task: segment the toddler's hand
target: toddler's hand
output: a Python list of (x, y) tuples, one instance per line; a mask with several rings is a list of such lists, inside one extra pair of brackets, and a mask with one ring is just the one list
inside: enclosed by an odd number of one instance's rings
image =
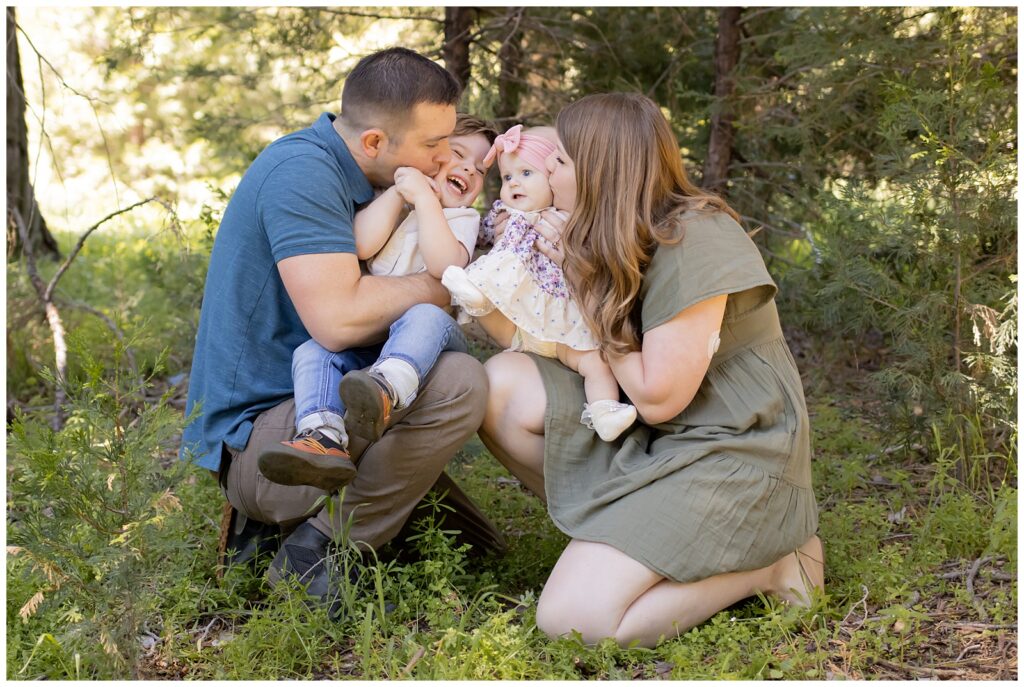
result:
[(413, 167), (399, 167), (395, 173), (395, 189), (407, 203), (416, 206), (429, 198), (437, 199), (439, 192), (435, 182)]

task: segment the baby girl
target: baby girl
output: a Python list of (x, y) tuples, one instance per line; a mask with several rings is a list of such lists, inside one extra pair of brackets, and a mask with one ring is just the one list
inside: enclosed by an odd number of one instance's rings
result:
[[(546, 357), (556, 357), (557, 343), (582, 352), (597, 349), (598, 345), (570, 293), (561, 267), (535, 248), (535, 243), (541, 236), (534, 227), (544, 210), (550, 208), (553, 198), (548, 181), (546, 159), (555, 150), (557, 135), (551, 127), (537, 127), (525, 130), (518, 124), (498, 137), (485, 158), (485, 165), (497, 157), (502, 180), (500, 196), (485, 219), (482, 233), (493, 236), (496, 216), (502, 211), (509, 213), (505, 228), (490, 252), (463, 268), (454, 265), (445, 269), (441, 281), (465, 314), (478, 318), (482, 327), (497, 341), (511, 350), (533, 352)], [(612, 441), (636, 420), (635, 406), (618, 402), (619, 388), (609, 365), (603, 363), (587, 370), (584, 381), (587, 400), (580, 422), (595, 429), (603, 441)]]

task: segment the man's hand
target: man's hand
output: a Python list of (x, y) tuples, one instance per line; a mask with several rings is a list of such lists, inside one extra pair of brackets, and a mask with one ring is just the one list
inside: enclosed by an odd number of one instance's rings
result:
[(413, 167), (399, 167), (395, 173), (395, 189), (403, 197), (406, 202), (415, 207), (425, 202), (438, 199), (440, 192), (435, 182)]

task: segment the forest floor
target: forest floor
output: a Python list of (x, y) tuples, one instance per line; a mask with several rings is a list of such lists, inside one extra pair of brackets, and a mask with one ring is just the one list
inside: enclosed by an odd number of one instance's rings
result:
[[(358, 581), (345, 589), (345, 617), (333, 624), (322, 610), (308, 608), (298, 588), (268, 589), (260, 575), (235, 568), (216, 576), (217, 521), (222, 501), (218, 490), (203, 470), (193, 470), (175, 492), (183, 507), (167, 537), (180, 537), (184, 546), (153, 564), (153, 575), (137, 581), (152, 596), (125, 664), (111, 673), (94, 669), (85, 648), (39, 650), (47, 633), (57, 646), (66, 615), (41, 611), (24, 623), (15, 615), (34, 589), (8, 560), (8, 678), (101, 676), (152, 679), (888, 679), (1017, 679), (1017, 539), (1015, 476), (1001, 483), (990, 476), (1007, 473), (1007, 465), (985, 464), (986, 484), (967, 489), (957, 474), (963, 468), (948, 447), (884, 433), (882, 401), (872, 397), (866, 375), (881, 362), (879, 351), (861, 350), (854, 356), (821, 353), (831, 349), (792, 331), (787, 334), (803, 374), (813, 428), (814, 476), (826, 562), (826, 590), (809, 609), (790, 608), (761, 597), (738, 603), (699, 626), (652, 649), (618, 648), (610, 640), (589, 648), (573, 637), (550, 642), (534, 626), (536, 599), (567, 538), (553, 526), (541, 505), (474, 439), (456, 456), (449, 471), (507, 536), (509, 551), (502, 557), (476, 556), (455, 545), (437, 526), (420, 533), (414, 558), (362, 562), (341, 553), (338, 562), (359, 569)], [(183, 407), (184, 386), (170, 391), (169, 402)], [(170, 446), (164, 458), (171, 464), (177, 447)]]

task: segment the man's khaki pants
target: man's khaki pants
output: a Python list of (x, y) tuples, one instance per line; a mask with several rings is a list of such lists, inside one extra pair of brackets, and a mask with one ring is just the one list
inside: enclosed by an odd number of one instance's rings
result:
[(325, 492), (315, 487), (279, 485), (266, 479), (258, 469), (257, 458), (263, 446), (291, 439), (295, 432), (295, 406), (292, 398), (258, 415), (246, 448), (240, 452), (230, 449), (230, 466), (222, 481), (227, 499), (244, 517), (290, 529), (308, 519), (320, 532), (333, 537), (352, 517), (348, 538), (362, 547), (378, 548), (396, 536), (430, 488), (449, 493), (444, 502), (457, 510), (445, 520), (446, 529), (463, 529), (462, 539), (482, 548), (503, 551), (505, 547), (502, 535), (443, 471), (448, 462), (481, 425), (487, 401), (487, 379), (481, 363), (469, 355), (451, 352), (442, 355), (410, 407), (394, 413), (391, 425), (380, 440), (371, 445), (358, 437), (350, 437), (349, 449), (359, 468), (356, 478), (346, 487), (340, 508), (335, 494), (333, 508), (326, 507)]

